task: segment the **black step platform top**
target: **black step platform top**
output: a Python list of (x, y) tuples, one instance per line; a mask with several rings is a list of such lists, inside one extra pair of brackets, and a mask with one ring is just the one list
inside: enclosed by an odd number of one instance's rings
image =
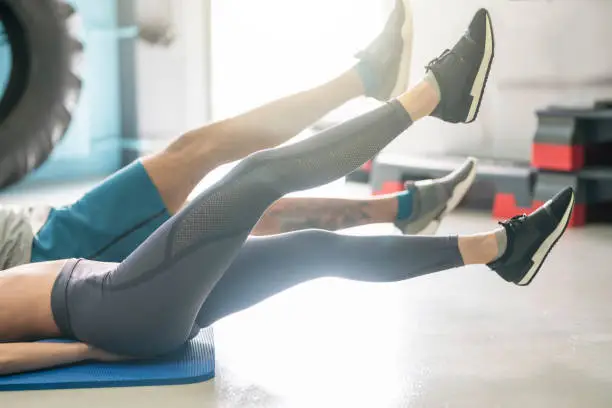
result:
[(590, 167), (585, 168), (579, 172), (579, 177), (586, 180), (591, 180), (604, 181), (612, 183), (612, 168), (608, 167), (598, 166)]
[(534, 199), (544, 201), (550, 198), (559, 191), (568, 186), (573, 187), (576, 193), (576, 202), (590, 205), (604, 203), (612, 203), (612, 168), (597, 166), (585, 168), (577, 172), (540, 171), (537, 175), (536, 180), (536, 185)]
[(545, 110), (537, 110), (536, 112), (538, 116), (559, 117), (573, 117), (579, 119), (604, 120), (612, 120), (612, 109), (603, 109), (581, 108), (562, 107), (556, 106), (552, 106)]
[[(466, 156), (444, 155), (409, 156), (386, 153), (382, 153), (375, 159), (375, 163), (406, 168), (428, 170), (449, 173), (454, 170), (466, 160)], [(521, 176), (531, 173), (530, 165), (528, 161), (519, 161), (501, 160), (478, 156), (478, 173), (494, 175)]]
[(612, 109), (572, 108), (568, 108), (554, 107), (547, 110), (541, 110), (537, 111), (538, 125), (534, 138), (534, 143), (541, 144), (547, 144), (571, 146), (574, 145), (599, 145), (612, 143)]

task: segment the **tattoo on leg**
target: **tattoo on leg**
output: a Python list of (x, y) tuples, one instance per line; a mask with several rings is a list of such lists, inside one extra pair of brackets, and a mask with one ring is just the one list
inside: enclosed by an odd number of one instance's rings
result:
[(343, 200), (339, 203), (313, 199), (302, 202), (278, 203), (267, 211), (262, 219), (263, 229), (267, 229), (269, 233), (280, 233), (312, 228), (318, 229), (335, 230), (379, 222), (389, 222), (388, 217), (383, 217), (371, 202)]

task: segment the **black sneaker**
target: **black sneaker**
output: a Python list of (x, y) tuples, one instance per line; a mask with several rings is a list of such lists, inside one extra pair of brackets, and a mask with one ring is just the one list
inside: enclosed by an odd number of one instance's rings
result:
[(406, 187), (414, 192), (415, 196), (414, 203), (415, 207), (413, 211), (414, 216), (404, 220), (396, 220), (394, 225), (405, 234), (412, 235), (418, 234), (423, 235), (431, 235), (436, 233), (443, 218), (457, 207), (472, 185), (476, 177), (477, 163), (476, 158), (468, 158), (465, 162), (451, 173), (441, 178), (406, 183)]
[(494, 55), (494, 36), (490, 16), (487, 10), (481, 9), (475, 14), (467, 31), (451, 50), (446, 50), (426, 66), (426, 70), (434, 74), (440, 88), (441, 100), (439, 104), (431, 115), (448, 122), (456, 123), (461, 122), (468, 123), (474, 121), (477, 117)]
[(559, 193), (552, 199), (544, 204), (537, 210), (529, 216), (522, 215), (515, 217), (508, 221), (500, 223), (505, 229), (507, 234), (507, 249), (502, 257), (488, 265), (504, 279), (522, 286), (528, 285), (539, 271), (548, 254), (563, 234), (568, 224), (575, 200), (573, 189), (568, 187)]
[(396, 0), (394, 9), (390, 15), (383, 30), (368, 47), (358, 53), (355, 57), (360, 60), (356, 67), (364, 86), (366, 96), (382, 101), (386, 101), (397, 96), (405, 91), (408, 85), (412, 46), (412, 15), (410, 9), (404, 0)]

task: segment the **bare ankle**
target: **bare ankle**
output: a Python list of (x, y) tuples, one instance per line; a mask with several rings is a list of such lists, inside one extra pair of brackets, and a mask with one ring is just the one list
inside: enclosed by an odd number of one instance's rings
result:
[(384, 223), (388, 223), (393, 222), (396, 220), (398, 212), (398, 201), (396, 195), (392, 195), (381, 198), (373, 198), (369, 203), (370, 213), (375, 222)]
[(495, 234), (493, 232), (489, 233), (467, 236), (463, 236), (459, 237), (458, 244), (461, 255), (465, 265), (476, 264), (488, 264), (494, 261), (498, 256), (499, 250), (497, 240)]
[(439, 93), (437, 89), (428, 81), (424, 79), (412, 89), (398, 97), (397, 99), (410, 115), (414, 122), (415, 121), (431, 114), (440, 102)]

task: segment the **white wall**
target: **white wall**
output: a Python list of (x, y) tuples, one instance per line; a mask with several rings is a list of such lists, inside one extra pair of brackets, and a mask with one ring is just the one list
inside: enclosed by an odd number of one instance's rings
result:
[(414, 16), (415, 38), (412, 78), (417, 79), (422, 75), (424, 65), (441, 51), (452, 44), (465, 28), (475, 10), (484, 5), (491, 11), (496, 39), (496, 56), (479, 120), (475, 124), (464, 126), (450, 126), (431, 119), (418, 124), (389, 148), (395, 152), (399, 151), (408, 154), (424, 152), (472, 154), (527, 161), (530, 155), (530, 144), (536, 128), (535, 110), (551, 104), (572, 105), (588, 105), (598, 98), (612, 97), (612, 53), (608, 44), (612, 38), (612, 2), (605, 0), (541, 0), (523, 1), (501, 0), (412, 0)]
[(175, 28), (175, 40), (169, 47), (155, 46), (139, 41), (137, 48), (137, 69), (138, 109), (140, 133), (146, 138), (163, 138), (174, 137), (193, 126), (200, 125), (207, 120), (209, 113), (207, 93), (208, 88), (206, 67), (208, 36), (207, 20), (209, 0), (137, 0), (137, 11), (139, 22), (169, 24)]

